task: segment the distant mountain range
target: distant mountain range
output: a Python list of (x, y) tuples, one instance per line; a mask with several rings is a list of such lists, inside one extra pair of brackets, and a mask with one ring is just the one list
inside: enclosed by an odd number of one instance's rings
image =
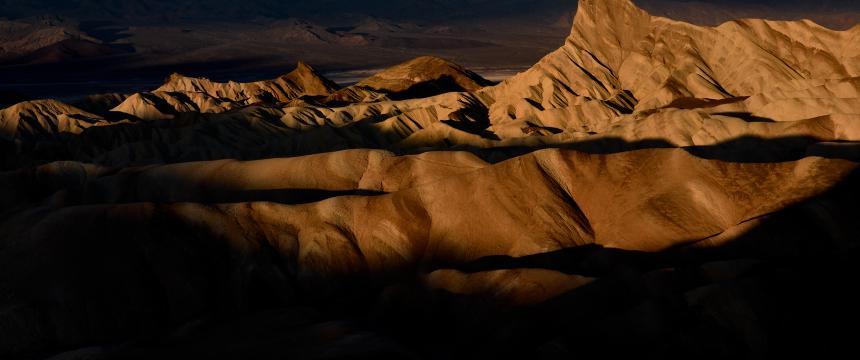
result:
[[(242, 1), (224, 0), (0, 0), (0, 78), (4, 79), (0, 90), (24, 91), (30, 97), (68, 96), (58, 92), (57, 83), (122, 81), (122, 85), (87, 90), (91, 92), (127, 92), (141, 83), (156, 83), (173, 71), (218, 78), (224, 74), (258, 77), (277, 76), (300, 60), (307, 60), (323, 71), (383, 68), (421, 55), (431, 55), (453, 59), (479, 71), (519, 72), (562, 43), (568, 32), (577, 5), (575, 0), (372, 0), (358, 1), (336, 0), (305, 1), (249, 0)], [(795, 19), (808, 18), (833, 29), (847, 29), (857, 24), (860, 17), (860, 1), (846, 0), (774, 0), (742, 1), (638, 0), (636, 4), (653, 14), (702, 25), (716, 25), (734, 18)], [(22, 83), (38, 85), (23, 89)], [(75, 92), (83, 88), (74, 84)]]
[[(340, 17), (366, 15), (433, 22), (493, 17), (536, 17), (555, 12), (575, 10), (576, 0), (408, 0), (404, 1), (370, 0), (357, 1), (345, 0), (330, 0), (308, 1), (248, 0), (239, 2), (228, 0), (2, 0), (0, 4), (0, 17), (15, 18), (43, 15), (47, 13), (83, 19), (119, 20), (150, 23), (156, 22), (197, 21), (270, 17), (274, 18), (295, 17), (322, 18), (330, 20)], [(828, 20), (839, 26), (844, 26), (848, 17), (853, 16), (860, 10), (860, 2), (849, 0), (825, 0), (817, 1), (795, 0), (760, 0), (752, 1), (730, 0), (703, 1), (689, 0), (639, 0), (637, 4), (655, 13), (671, 13), (684, 19), (685, 14), (700, 18), (696, 13), (705, 10), (713, 18), (722, 18), (729, 14), (744, 14), (774, 18), (791, 17), (801, 14), (815, 18), (826, 19), (838, 17), (844, 20)]]

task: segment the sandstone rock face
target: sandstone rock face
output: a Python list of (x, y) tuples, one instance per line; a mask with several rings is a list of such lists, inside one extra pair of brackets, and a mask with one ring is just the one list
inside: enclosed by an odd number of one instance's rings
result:
[(25, 101), (0, 111), (0, 128), (2, 132), (0, 136), (7, 140), (21, 140), (45, 138), (55, 138), (65, 133), (72, 134), (80, 134), (83, 130), (92, 126), (106, 123), (102, 118), (58, 101), (50, 100)]
[[(420, 58), (387, 70), (341, 91), (304, 63), (283, 78), (251, 83), (225, 83), (175, 76), (153, 92), (103, 98), (121, 104), (99, 116), (53, 100), (28, 101), (0, 110), (0, 146), (0, 356), (117, 359), (165, 357), (264, 358), (400, 358), (738, 357), (765, 358), (854, 345), (839, 329), (858, 318), (851, 284), (858, 271), (860, 192), (860, 52), (857, 27), (839, 33), (808, 22), (740, 20), (705, 28), (650, 15), (627, 0), (581, 0), (571, 34), (563, 46), (526, 71), (495, 86), (446, 59)], [(428, 82), (438, 94), (426, 97), (409, 90)]]
[(247, 83), (228, 82), (220, 83), (203, 78), (191, 78), (176, 74), (171, 75), (167, 82), (151, 93), (143, 93), (133, 95), (111, 110), (146, 120), (170, 119), (181, 113), (219, 113), (253, 104), (287, 102), (305, 96), (327, 96), (338, 89), (337, 85), (323, 77), (307, 64), (300, 62), (295, 70), (277, 79)]

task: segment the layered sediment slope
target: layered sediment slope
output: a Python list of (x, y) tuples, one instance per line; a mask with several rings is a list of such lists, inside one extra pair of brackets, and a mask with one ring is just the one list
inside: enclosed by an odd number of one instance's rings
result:
[[(852, 322), (858, 316), (849, 284), (857, 272), (860, 136), (860, 27), (838, 33), (808, 22), (736, 21), (706, 28), (649, 15), (627, 0), (581, 0), (571, 35), (562, 47), (528, 70), (494, 86), (457, 65), (441, 59), (419, 57), (341, 91), (306, 65), (277, 80), (252, 83), (221, 83), (175, 76), (154, 92), (131, 95), (104, 118), (55, 101), (26, 102), (2, 110), (0, 265), (0, 327), (0, 355), (35, 356), (63, 353), (64, 358), (142, 358), (164, 356), (235, 358), (343, 358), (368, 357), (429, 358), (619, 356), (671, 357), (682, 356), (768, 357), (805, 350), (851, 346), (833, 324)], [(408, 91), (429, 82), (436, 95)]]
[(328, 96), (338, 89), (337, 85), (323, 77), (307, 64), (300, 62), (293, 71), (276, 79), (247, 83), (230, 82), (226, 83), (218, 83), (205, 78), (196, 78), (186, 77), (179, 74), (172, 74), (163, 85), (149, 93), (134, 94), (111, 110), (146, 120), (171, 119), (182, 113), (220, 113), (250, 105), (288, 102), (303, 97)]

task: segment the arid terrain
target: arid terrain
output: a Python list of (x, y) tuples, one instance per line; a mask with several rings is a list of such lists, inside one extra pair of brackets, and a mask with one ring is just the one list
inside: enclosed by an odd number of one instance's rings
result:
[[(853, 327), (860, 321), (860, 297), (855, 289), (860, 263), (860, 25), (832, 29), (808, 20), (737, 19), (706, 24), (691, 9), (683, 21), (650, 14), (629, 0), (581, 0), (563, 43), (514, 76), (488, 79), (461, 58), (470, 55), (495, 57), (517, 45), (529, 50), (498, 61), (496, 70), (513, 69), (552, 39), (550, 24), (542, 41), (514, 37), (492, 51), (474, 49), (481, 36), (434, 35), (425, 26), (404, 36), (379, 36), (393, 24), (369, 19), (354, 29), (321, 29), (297, 19), (254, 26), (261, 41), (316, 41), (348, 48), (370, 41), (425, 41), (443, 50), (429, 57), (410, 45), (397, 64), (370, 71), (398, 57), (380, 53), (378, 62), (360, 52), (335, 60), (365, 67), (328, 67), (350, 81), (335, 82), (317, 68), (313, 50), (284, 75), (231, 81), (174, 73), (162, 82), (131, 93), (98, 93), (67, 101), (9, 93), (0, 109), (0, 359), (370, 359), (767, 358), (809, 356), (827, 358), (856, 352)], [(53, 30), (31, 34), (40, 41), (100, 52), (123, 51), (83, 33)], [(194, 28), (197, 44), (186, 61), (195, 62), (222, 38)], [(81, 62), (14, 65), (59, 70)], [(135, 38), (135, 54), (149, 40)], [(170, 40), (158, 46), (190, 47)]]
[[(559, 47), (568, 35), (577, 0), (328, 0), (308, 1), (286, 0), (58, 0), (2, 0), (0, 10), (0, 106), (8, 104), (9, 92), (32, 99), (54, 98), (69, 102), (93, 93), (134, 93), (157, 87), (171, 71), (223, 81), (249, 81), (282, 75), (300, 60), (314, 65), (322, 74), (345, 87), (373, 72), (426, 54), (449, 59), (495, 81), (527, 69), (545, 55)], [(737, 18), (765, 18), (774, 20), (809, 19), (835, 30), (846, 30), (860, 21), (860, 2), (853, 0), (707, 0), (641, 0), (637, 3), (652, 14), (712, 27)]]

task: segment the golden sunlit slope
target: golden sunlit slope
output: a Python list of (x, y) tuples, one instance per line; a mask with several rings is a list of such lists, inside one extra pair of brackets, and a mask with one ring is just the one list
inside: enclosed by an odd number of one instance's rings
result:
[[(531, 69), (486, 92), (492, 95), (491, 117), (498, 126), (509, 126), (508, 122), (565, 125), (561, 127), (604, 128), (617, 114), (646, 111), (662, 107), (684, 98), (730, 99), (767, 92), (781, 83), (805, 80), (847, 79), (858, 76), (860, 69), (860, 46), (857, 40), (858, 28), (842, 32), (829, 30), (808, 21), (794, 22), (755, 20), (751, 19), (728, 22), (715, 28), (702, 27), (649, 15), (627, 0), (581, 1), (571, 34), (563, 47), (546, 57)], [(823, 95), (830, 98), (857, 97), (854, 92), (843, 93), (845, 87), (825, 89)], [(775, 120), (796, 115), (789, 109), (783, 113), (771, 114)]]
[(207, 79), (189, 78), (174, 73), (167, 82), (154, 91), (169, 92), (202, 92), (216, 98), (228, 99), (234, 101), (244, 101), (248, 104), (264, 100), (266, 98), (273, 98), (279, 101), (284, 102), (303, 96), (325, 96), (337, 89), (337, 85), (323, 78), (315, 69), (300, 61), (295, 70), (274, 80), (248, 83), (216, 83)]
[[(126, 187), (112, 187), (135, 195), (128, 204), (73, 205), (59, 195), (43, 205), (8, 216), (2, 224), (3, 265), (31, 274), (25, 281), (46, 286), (15, 293), (5, 301), (4, 328), (17, 333), (32, 331), (51, 334), (46, 341), (71, 344), (106, 335), (103, 329), (123, 308), (107, 306), (129, 294), (152, 292), (166, 296), (163, 300), (134, 296), (128, 299), (135, 308), (115, 329), (126, 333), (163, 301), (171, 305), (168, 316), (181, 318), (194, 313), (189, 305), (209, 302), (204, 282), (193, 273), (196, 260), (180, 265), (175, 259), (216, 254), (234, 254), (235, 260), (213, 267), (234, 266), (240, 273), (275, 262), (284, 269), (267, 276), (276, 290), (283, 281), (314, 297), (341, 293), (340, 279), (367, 273), (378, 282), (390, 274), (420, 267), (429, 287), (465, 294), (489, 293), (508, 303), (535, 304), (590, 283), (605, 265), (589, 264), (584, 277), (541, 269), (469, 273), (456, 270), (456, 266), (499, 256), (523, 257), (595, 245), (617, 250), (653, 252), (670, 249), (706, 249), (756, 234), (753, 229), (768, 222), (789, 234), (825, 231), (832, 246), (843, 247), (856, 243), (856, 224), (831, 221), (856, 209), (856, 204), (812, 200), (802, 208), (816, 213), (800, 222), (781, 218), (779, 210), (815, 199), (847, 177), (858, 166), (850, 161), (810, 158), (795, 162), (743, 164), (706, 160), (677, 149), (650, 149), (610, 155), (591, 155), (569, 150), (544, 150), (487, 167), (466, 158), (469, 170), (442, 171), (445, 165), (461, 163), (456, 153), (398, 160), (414, 165), (390, 167), (374, 180), (369, 166), (350, 175), (352, 161), (381, 156), (372, 162), (396, 160), (373, 153), (335, 153), (255, 164), (220, 163), (192, 164), (113, 175), (127, 179)], [(292, 186), (325, 189), (367, 188), (393, 191), (389, 194), (337, 196), (300, 206), (257, 201), (225, 204), (137, 202), (158, 199), (217, 199), (218, 190), (238, 187), (276, 190)], [(816, 242), (802, 236), (770, 240), (766, 237), (746, 239), (763, 252), (778, 254)], [(429, 161), (440, 164), (432, 172), (443, 177), (416, 182), (411, 186), (382, 187), (378, 182), (398, 178), (421, 178), (425, 167), (414, 166)], [(43, 306), (50, 321), (41, 323), (28, 320), (37, 305), (27, 299), (46, 296), (57, 289), (69, 289)], [(75, 289), (109, 287), (114, 278), (125, 279), (122, 291), (93, 295)], [(27, 289), (12, 272), (2, 272), (0, 287)], [(75, 310), (83, 302), (105, 306), (85, 317)], [(238, 299), (249, 298), (241, 282), (226, 282)], [(118, 183), (104, 176), (91, 180), (90, 189)], [(193, 195), (199, 185), (208, 186), (212, 196)], [(178, 193), (171, 195), (161, 189), (167, 185)], [(156, 276), (152, 283), (134, 279)]]
[(50, 100), (38, 100), (19, 103), (5, 109), (0, 110), (0, 136), (8, 140), (23, 139), (54, 138), (64, 133), (79, 134), (91, 125), (104, 124), (102, 118), (58, 101)]
[(133, 95), (114, 108), (113, 111), (123, 113), (147, 120), (174, 118), (177, 114), (190, 112), (209, 113), (218, 113), (253, 104), (287, 102), (305, 96), (327, 96), (338, 89), (337, 85), (323, 77), (307, 64), (300, 62), (295, 70), (277, 79), (247, 83), (228, 82), (220, 83), (203, 78), (191, 78), (174, 73), (162, 86), (150, 93), (142, 93)]
[[(563, 46), (530, 69), (496, 86), (480, 89), (486, 82), (459, 66), (439, 58), (422, 57), (387, 70), (340, 91), (304, 64), (284, 78), (253, 83), (215, 83), (208, 80), (174, 76), (155, 92), (132, 95), (113, 110), (142, 119), (170, 119), (182, 114), (229, 113), (230, 122), (219, 121), (222, 117), (201, 114), (195, 127), (234, 127), (252, 120), (250, 137), (263, 136), (271, 130), (256, 129), (262, 125), (286, 130), (293, 137), (304, 138), (306, 132), (326, 132), (333, 124), (339, 129), (332, 138), (348, 137), (352, 146), (415, 148), (460, 146), (470, 148), (528, 147), (580, 143), (612, 136), (628, 142), (643, 141), (643, 127), (658, 126), (675, 147), (727, 141), (740, 135), (780, 137), (787, 125), (763, 122), (803, 121), (807, 124), (816, 123), (815, 118), (827, 117), (839, 124), (839, 134), (793, 131), (788, 136), (809, 136), (824, 142), (857, 140), (852, 130), (857, 106), (858, 51), (855, 39), (859, 28), (841, 32), (829, 30), (808, 22), (781, 22), (758, 20), (739, 20), (708, 28), (650, 16), (627, 0), (615, 0), (582, 3), (571, 34)], [(699, 118), (708, 120), (708, 141), (682, 134), (697, 126)], [(304, 151), (277, 152), (271, 155), (299, 154), (339, 148), (316, 142)], [(391, 98), (416, 97), (452, 90), (475, 92), (396, 101)], [(657, 125), (657, 121), (638, 121), (669, 111), (674, 121)], [(381, 133), (370, 138), (362, 129), (359, 142), (351, 135), (358, 127)], [(158, 148), (169, 147), (172, 136), (156, 138)], [(764, 123), (747, 126), (752, 119)], [(269, 104), (264, 109), (254, 104)]]

